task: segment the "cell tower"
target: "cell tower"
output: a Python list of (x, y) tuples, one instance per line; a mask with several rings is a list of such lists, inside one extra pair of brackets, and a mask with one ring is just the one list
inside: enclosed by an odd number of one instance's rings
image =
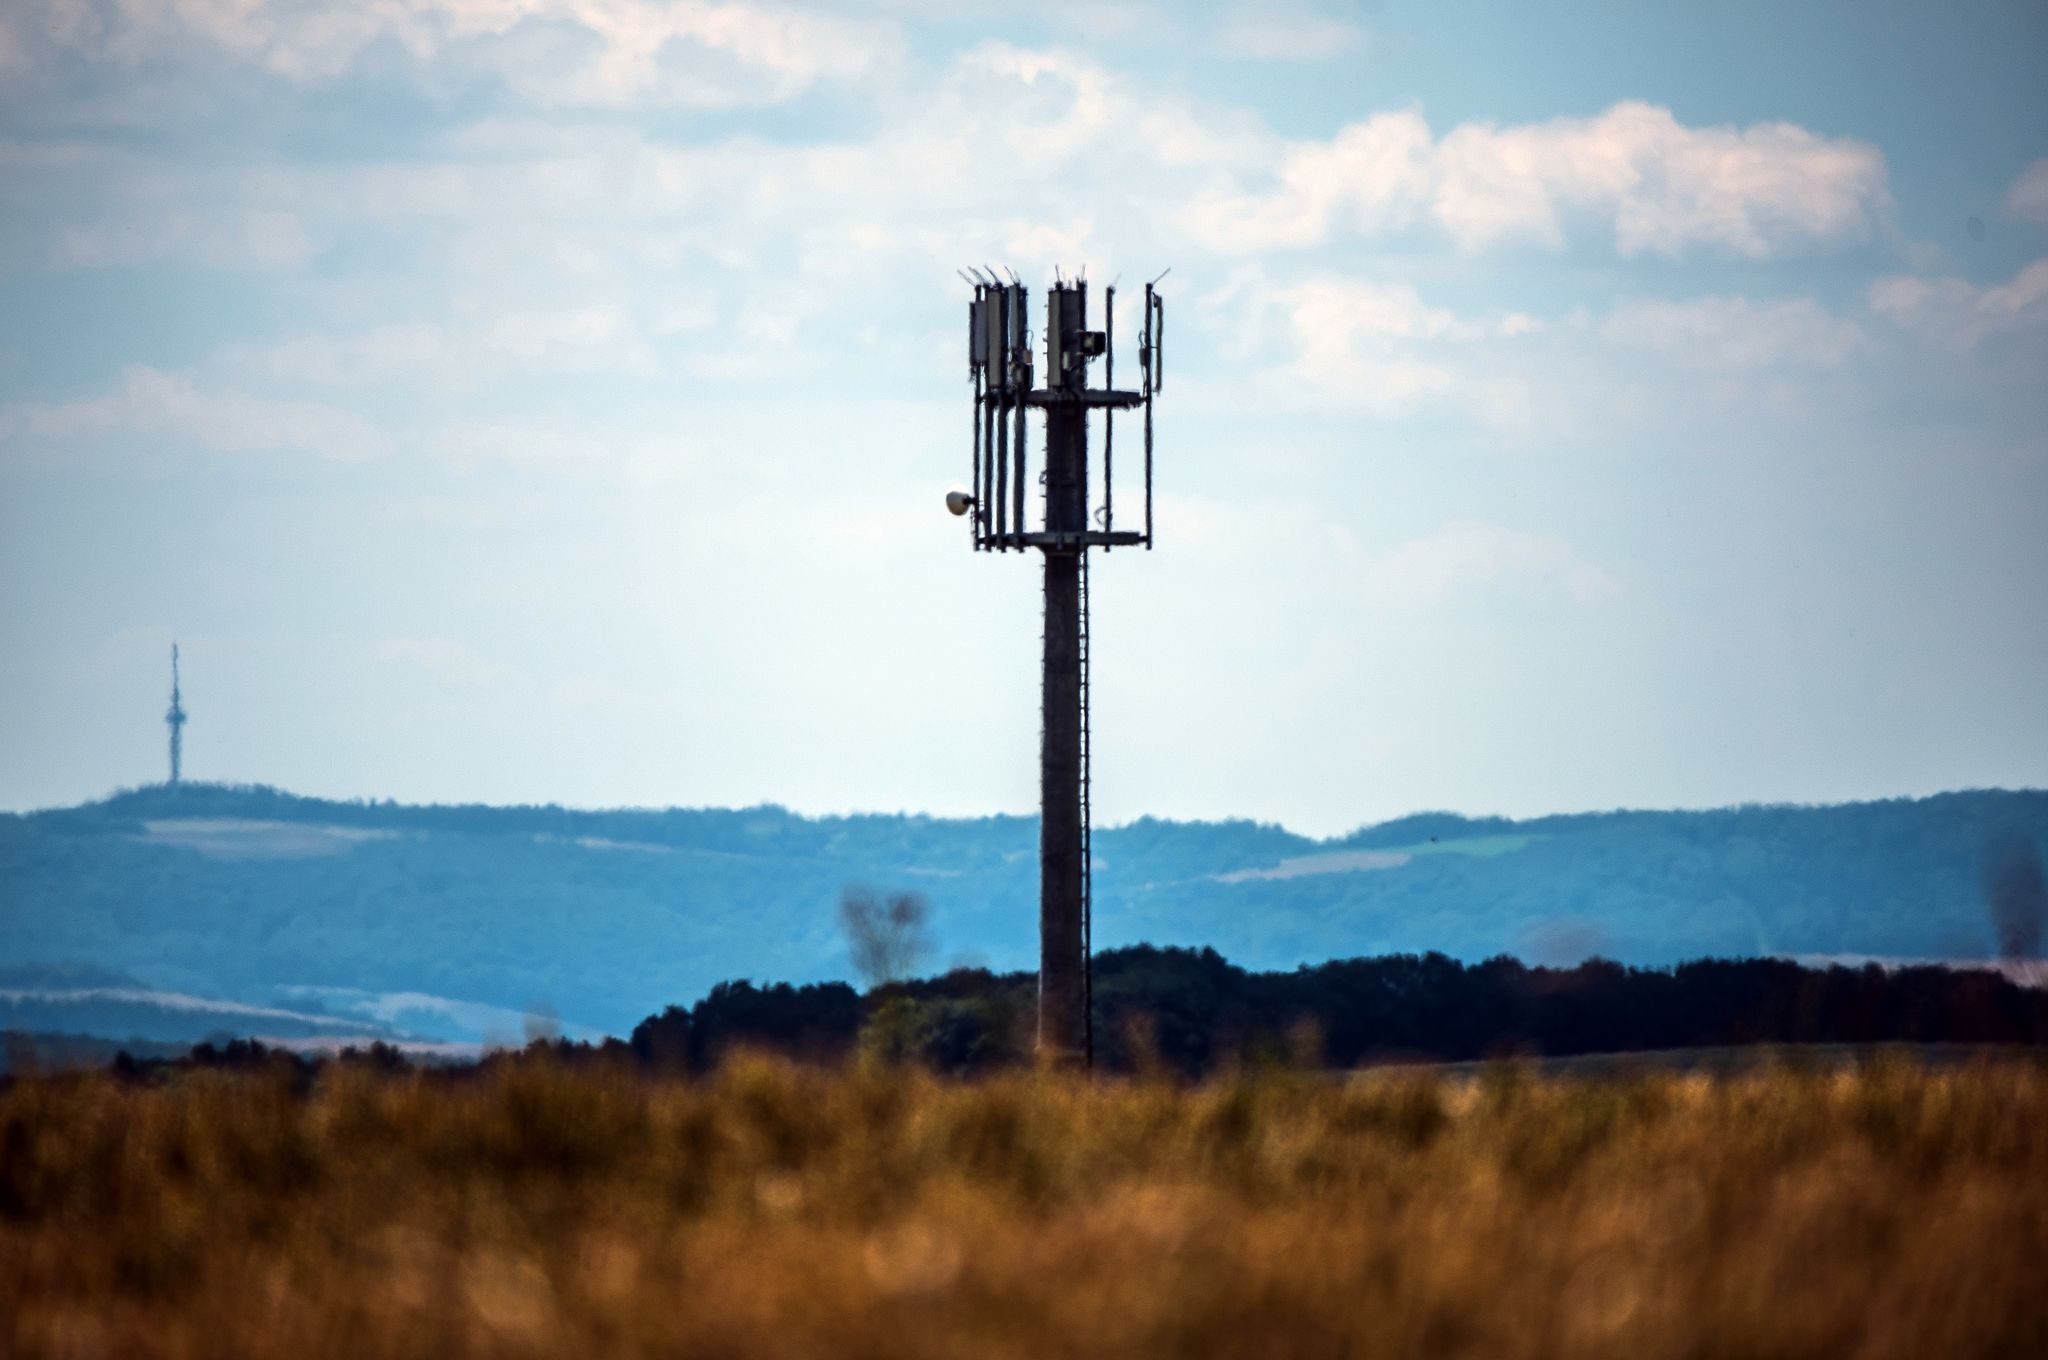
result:
[[(1041, 764), (1040, 939), (1037, 1045), (1043, 1059), (1093, 1063), (1088, 554), (1091, 548), (1152, 547), (1153, 399), (1162, 386), (1163, 301), (1154, 281), (1144, 287), (1139, 338), (1140, 383), (1134, 390), (1114, 388), (1114, 284), (1103, 290), (1103, 328), (1089, 330), (1087, 281), (1059, 279), (1047, 293), (1043, 337), (1044, 383), (1036, 385), (1027, 290), (1014, 279), (963, 273), (975, 289), (969, 312), (969, 368), (975, 404), (971, 490), (949, 493), (949, 510), (970, 517), (975, 551), (1039, 551), (1043, 554), (1044, 598)], [(1143, 529), (1119, 530), (1114, 519), (1113, 419), (1116, 412), (1143, 411)], [(1027, 454), (1032, 412), (1043, 427), (1043, 464), (1034, 477)], [(1103, 429), (1099, 474), (1088, 449), (1091, 419), (1099, 410)], [(1103, 360), (1104, 386), (1089, 386), (1088, 364)]]
[(179, 683), (179, 651), (175, 641), (171, 651), (173, 682), (170, 703), (165, 719), (169, 732), (169, 786), (174, 787), (181, 783), (182, 743), (182, 729), (188, 718), (182, 707)]

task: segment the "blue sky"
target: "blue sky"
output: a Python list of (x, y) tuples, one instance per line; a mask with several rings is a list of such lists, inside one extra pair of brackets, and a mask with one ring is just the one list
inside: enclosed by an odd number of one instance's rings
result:
[(1172, 379), (1160, 411), (1160, 550), (1104, 560), (1095, 571), (1098, 816), (1254, 817), (1324, 834), (1421, 807), (1499, 813), (1853, 798), (2048, 782), (2048, 93), (2048, 10), (2037, 4), (1571, 5), (663, 4), (645, 0), (18, 0), (0, 20), (0, 807), (46, 806), (161, 777), (166, 649), (185, 646), (188, 773), (332, 795), (595, 805), (781, 803), (803, 810), (1029, 811), (1036, 805), (1036, 563), (972, 556), (939, 497), (968, 470), (957, 264), (1001, 260), (1041, 284), (1055, 265), (1132, 283), (1170, 265)]

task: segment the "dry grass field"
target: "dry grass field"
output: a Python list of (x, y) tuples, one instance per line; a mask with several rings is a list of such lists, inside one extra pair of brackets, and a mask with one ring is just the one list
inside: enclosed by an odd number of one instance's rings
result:
[(462, 1078), (330, 1065), (306, 1091), (284, 1074), (190, 1071), (140, 1085), (97, 1074), (25, 1078), (0, 1091), (0, 1350), (11, 1356), (418, 1356), (982, 1357), (1113, 1356), (2036, 1357), (2048, 1355), (2048, 1068), (2024, 1059), (1925, 1069), (1902, 1057), (1845, 1067), (1547, 1076), (1509, 1067), (1468, 1074), (1246, 1075), (1191, 1087), (1020, 1074), (969, 1084), (886, 1070), (827, 1071), (746, 1059), (699, 1083), (522, 1058)]

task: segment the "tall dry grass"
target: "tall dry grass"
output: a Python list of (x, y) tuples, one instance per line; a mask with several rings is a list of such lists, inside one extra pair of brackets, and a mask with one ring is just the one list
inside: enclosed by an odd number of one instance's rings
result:
[(1191, 1088), (1019, 1074), (967, 1085), (886, 1069), (833, 1072), (744, 1059), (699, 1084), (524, 1060), (464, 1079), (331, 1066), (304, 1092), (286, 1076), (199, 1071), (143, 1086), (94, 1075), (29, 1078), (0, 1093), (0, 1349), (13, 1356), (1018, 1356), (1890, 1356), (2048, 1355), (2048, 1070), (2025, 1061), (1926, 1071), (1898, 1059), (1854, 1069), (1552, 1078), (1507, 1068), (1474, 1077), (1248, 1075)]

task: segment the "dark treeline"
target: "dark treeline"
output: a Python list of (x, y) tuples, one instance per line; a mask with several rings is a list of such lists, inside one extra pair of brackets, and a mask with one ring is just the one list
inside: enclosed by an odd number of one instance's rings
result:
[[(1773, 959), (1701, 960), (1668, 970), (1629, 968), (1597, 959), (1569, 968), (1533, 968), (1507, 957), (1469, 966), (1439, 954), (1350, 959), (1284, 972), (1254, 973), (1231, 964), (1214, 951), (1141, 946), (1104, 952), (1095, 963), (1094, 1017), (1098, 1062), (1112, 1072), (1158, 1069), (1195, 1078), (1232, 1063), (1274, 1061), (1342, 1068), (1389, 1062), (1478, 1060), (1768, 1044), (2048, 1044), (2048, 991), (2017, 985), (1997, 972), (1936, 967), (1815, 969)], [(961, 968), (936, 977), (878, 987), (864, 996), (847, 984), (721, 984), (692, 1006), (671, 1006), (637, 1025), (628, 1042), (537, 1041), (533, 1046), (565, 1060), (627, 1062), (658, 1072), (704, 1072), (744, 1048), (829, 1064), (869, 1053), (965, 1076), (1029, 1060), (1035, 975)], [(115, 1071), (133, 1079), (169, 1068), (285, 1064), (310, 1077), (319, 1064), (247, 1041), (200, 1046), (176, 1061), (117, 1059)], [(401, 1069), (409, 1064), (402, 1051), (380, 1043), (341, 1060)], [(481, 1067), (519, 1059), (518, 1053), (487, 1056)]]
[[(1254, 973), (1231, 964), (1214, 951), (1137, 946), (1098, 955), (1093, 1008), (1098, 1057), (1114, 1071), (1155, 1063), (1195, 1076), (1226, 1062), (1274, 1055), (1339, 1067), (1400, 1060), (1456, 1061), (1519, 1055), (1547, 1056), (1766, 1043), (2048, 1043), (2048, 993), (2016, 985), (1996, 972), (1935, 967), (1814, 969), (1778, 959), (1702, 960), (1668, 970), (1629, 968), (1598, 959), (1569, 968), (1532, 968), (1508, 957), (1468, 966), (1438, 953), (1341, 960), (1287, 972)], [(809, 1058), (842, 1058), (864, 1043), (950, 1071), (967, 1072), (1023, 1060), (1030, 1050), (1035, 975), (965, 968), (929, 979), (880, 987), (864, 998), (844, 984), (757, 987), (745, 982), (723, 984), (691, 1008), (672, 1007), (635, 1028), (630, 1046), (645, 1062), (702, 1069), (736, 1046), (766, 1047)]]

